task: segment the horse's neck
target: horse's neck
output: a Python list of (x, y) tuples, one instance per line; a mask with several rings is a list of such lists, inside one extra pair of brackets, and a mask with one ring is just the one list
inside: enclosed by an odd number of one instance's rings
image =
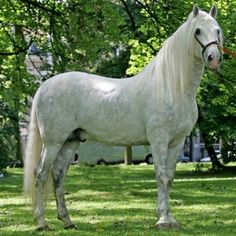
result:
[(191, 70), (188, 74), (189, 75), (189, 79), (191, 80), (187, 89), (186, 94), (189, 96), (187, 97), (191, 97), (195, 99), (197, 92), (197, 90), (201, 81), (201, 79), (204, 69), (204, 63), (194, 60), (193, 61), (193, 62)]
[[(202, 74), (204, 69), (204, 63), (200, 60), (195, 57), (193, 51), (188, 50), (188, 43), (186, 37), (184, 39), (181, 34), (185, 35), (187, 33), (179, 31), (170, 38), (165, 50), (166, 55), (162, 63), (164, 74), (167, 74), (166, 78), (161, 78), (165, 80), (169, 80), (169, 86), (172, 90), (171, 93), (175, 95), (174, 100), (180, 98), (179, 96), (183, 97), (187, 97), (190, 99), (195, 99), (196, 97), (197, 89), (200, 83)], [(181, 36), (181, 40), (175, 39)]]

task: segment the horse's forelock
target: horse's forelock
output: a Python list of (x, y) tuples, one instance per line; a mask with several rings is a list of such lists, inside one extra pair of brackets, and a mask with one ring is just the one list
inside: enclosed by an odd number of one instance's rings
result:
[(204, 11), (199, 10), (199, 12), (197, 16), (193, 16), (193, 13), (191, 12), (188, 17), (187, 21), (194, 23), (195, 24), (191, 24), (193, 25), (200, 24), (198, 23), (202, 24), (209, 23), (213, 23), (213, 22), (218, 24), (215, 18), (214, 18), (208, 13)]

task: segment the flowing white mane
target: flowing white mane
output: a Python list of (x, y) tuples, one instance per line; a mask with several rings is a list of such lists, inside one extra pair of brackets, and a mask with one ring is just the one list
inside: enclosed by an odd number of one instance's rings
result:
[[(168, 99), (172, 101), (182, 94), (187, 92), (191, 92), (198, 86), (200, 81), (194, 81), (194, 70), (195, 70), (193, 62), (194, 58), (194, 52), (196, 44), (194, 37), (194, 33), (196, 25), (200, 25), (204, 26), (207, 22), (215, 21), (210, 15), (205, 12), (200, 11), (197, 17), (193, 17), (192, 12), (188, 17), (187, 21), (180, 26), (175, 33), (164, 42), (163, 46), (157, 55), (137, 76), (138, 77), (145, 80), (143, 77), (151, 78), (156, 86), (152, 87), (159, 98)], [(203, 70), (201, 65), (199, 69), (198, 77), (202, 74)], [(199, 59), (199, 64), (203, 65), (200, 60)]]

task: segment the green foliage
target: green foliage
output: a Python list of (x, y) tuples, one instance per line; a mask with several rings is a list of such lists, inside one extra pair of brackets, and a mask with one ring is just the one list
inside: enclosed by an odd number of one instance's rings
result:
[[(16, 159), (22, 162), (20, 147), (19, 122), (26, 110), (26, 104), (27, 98), (32, 92), (31, 76), (26, 71), (24, 64), (24, 53), (11, 53), (25, 47), (25, 42), (22, 36), (22, 28), (14, 24), (12, 15), (7, 15), (6, 11), (8, 2), (3, 2), (4, 4), (1, 3), (1, 16), (0, 23), (2, 26), (0, 29), (0, 72), (1, 70), (0, 79), (0, 123), (1, 131), (0, 140), (1, 162), (0, 169), (5, 168), (9, 161), (12, 161), (14, 154)], [(18, 22), (17, 15), (16, 16), (15, 22)]]
[(130, 67), (127, 69), (126, 73), (129, 75), (134, 75), (144, 68), (144, 66), (148, 64), (153, 57), (154, 59), (153, 50), (149, 47), (148, 47), (146, 43), (140, 43), (139, 40), (135, 39), (129, 41), (129, 45), (131, 46), (131, 54), (129, 62)]
[(112, 2), (106, 1), (104, 0), (100, 1), (67, 1), (63, 3), (57, 3), (58, 7), (60, 7), (58, 16), (54, 15), (50, 17), (49, 21), (50, 23), (47, 30), (51, 35), (50, 46), (46, 49), (54, 54), (54, 69), (58, 72), (62, 72), (66, 70), (73, 70), (94, 71), (101, 57), (107, 57), (114, 44), (118, 44), (122, 39), (119, 28), (122, 23), (122, 18), (119, 13), (119, 7)]
[[(229, 55), (225, 55), (223, 65), (220, 73), (216, 74), (207, 71), (200, 86), (198, 97), (198, 101), (204, 118), (204, 127), (201, 127), (213, 137), (221, 138), (223, 146), (222, 147), (222, 157), (225, 163), (232, 161), (236, 161), (235, 154), (229, 158), (227, 152), (235, 149), (234, 144), (236, 137), (235, 125), (236, 109), (235, 103), (236, 97), (236, 87), (235, 83), (236, 71), (236, 60)], [(236, 7), (236, 1), (222, 1), (217, 4), (218, 8), (218, 20), (224, 32), (224, 45), (228, 48), (233, 51), (235, 50), (236, 36), (235, 37), (236, 26), (234, 22), (236, 21), (236, 15), (232, 9)]]
[(161, 48), (163, 43), (182, 23), (186, 19), (187, 15), (191, 10), (192, 6), (192, 1), (166, 1), (163, 0), (159, 1), (130, 1), (141, 8), (139, 13), (142, 20), (136, 22), (136, 31), (137, 31), (135, 39), (130, 39), (129, 44), (131, 48), (130, 66), (127, 71), (127, 74), (132, 75), (138, 73), (156, 54)]
[(130, 57), (129, 49), (121, 48), (123, 49), (118, 48), (114, 48), (114, 51), (109, 54), (111, 55), (108, 56), (100, 62), (98, 66), (97, 65), (96, 73), (104, 76), (116, 78), (120, 78), (125, 77), (126, 74), (126, 70), (128, 66), (128, 62)]
[(0, 114), (0, 121), (3, 126), (0, 126), (0, 148), (1, 152), (0, 157), (0, 174), (4, 168), (5, 169), (8, 165), (9, 161), (14, 160), (15, 148), (14, 141), (15, 143), (14, 135), (14, 131), (12, 127), (8, 124), (10, 122), (8, 121), (3, 122), (2, 120), (2, 116)]
[(227, 164), (227, 163), (232, 162), (236, 162), (236, 147), (235, 136), (232, 138), (228, 139), (226, 143), (223, 146), (222, 151), (221, 149), (222, 158), (223, 162)]
[[(120, 6), (114, 1), (111, 2), (103, 0), (89, 1), (60, 1), (48, 0), (38, 1), (24, 0), (20, 1), (12, 0), (13, 1), (2, 0), (0, 6), (0, 104), (1, 102), (0, 126), (3, 130), (0, 136), (1, 145), (0, 150), (2, 154), (1, 163), (0, 169), (6, 166), (12, 157), (10, 150), (14, 150), (16, 158), (22, 162), (20, 146), (20, 124), (24, 119), (25, 115), (28, 111), (28, 100), (29, 96), (33, 96), (38, 86), (40, 80), (44, 80), (57, 73), (74, 70), (78, 70), (94, 72), (98, 70), (101, 74), (118, 75), (124, 75), (127, 65), (128, 58), (123, 55), (123, 42), (124, 38), (120, 32), (120, 28), (123, 23), (123, 19), (120, 14)], [(31, 53), (28, 49), (33, 42), (38, 49), (37, 55), (42, 64), (41, 68), (48, 71), (48, 74), (39, 76), (32, 76), (26, 69), (25, 60), (32, 57)], [(117, 58), (113, 48), (120, 48), (120, 54), (124, 63), (120, 68), (112, 69), (106, 72), (104, 68), (109, 67)], [(51, 53), (53, 60), (53, 66), (48, 64), (43, 58), (47, 53)], [(15, 140), (15, 142), (8, 142), (9, 138)], [(10, 128), (12, 132), (7, 132)]]

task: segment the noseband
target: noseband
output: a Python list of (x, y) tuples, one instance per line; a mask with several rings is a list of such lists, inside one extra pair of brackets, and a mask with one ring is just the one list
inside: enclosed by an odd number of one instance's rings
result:
[(221, 47), (220, 45), (220, 41), (218, 37), (218, 40), (209, 42), (208, 44), (204, 45), (198, 38), (196, 32), (195, 34), (195, 38), (200, 45), (201, 45), (202, 49), (202, 57), (205, 62), (204, 56), (203, 55), (207, 48), (211, 45), (216, 44), (221, 55), (222, 53)]

